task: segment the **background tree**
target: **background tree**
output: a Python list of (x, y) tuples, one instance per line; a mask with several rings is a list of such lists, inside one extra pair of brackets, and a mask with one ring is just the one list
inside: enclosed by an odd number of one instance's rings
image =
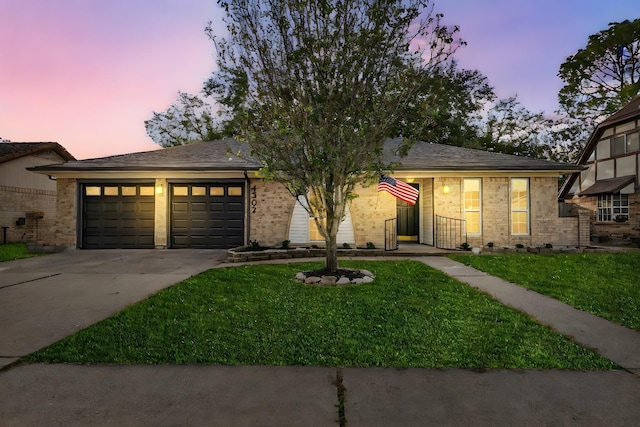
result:
[(471, 140), (475, 139), (478, 133), (478, 127), (483, 109), (495, 99), (495, 94), (486, 77), (476, 70), (470, 70), (458, 69), (456, 61), (448, 61), (426, 71), (430, 73), (423, 81), (418, 96), (425, 112), (414, 110), (413, 114), (428, 114), (430, 120), (423, 132), (421, 139), (428, 142), (460, 146), (464, 146)]
[(183, 92), (178, 92), (178, 100), (162, 113), (153, 112), (153, 117), (145, 122), (146, 132), (153, 141), (163, 147), (168, 147), (182, 145), (197, 141), (207, 141), (220, 138), (224, 132), (220, 124), (215, 122), (212, 113), (212, 107), (197, 95), (193, 95)]
[(499, 100), (492, 107), (488, 109), (485, 116), (478, 125), (478, 133), (476, 139), (469, 139), (464, 147), (480, 149), (508, 154), (538, 158), (547, 158), (549, 147), (549, 132), (553, 121), (545, 117), (543, 112), (534, 113), (522, 106), (515, 96)]
[(421, 136), (429, 117), (408, 113), (421, 107), (419, 93), (424, 79), (432, 69), (447, 60), (461, 42), (453, 38), (458, 28), (450, 29), (440, 24), (441, 15), (434, 13), (427, 0), (324, 0), (309, 2), (281, 0), (217, 0), (225, 11), (229, 38), (214, 40), (218, 53), (218, 70), (206, 84), (206, 88), (224, 107), (223, 112), (233, 118), (238, 136), (247, 142), (253, 154), (262, 161), (266, 177), (282, 182), (294, 196), (305, 199), (307, 207), (326, 243), (326, 268), (333, 271), (338, 269), (336, 235), (348, 201), (357, 185), (367, 179), (372, 180), (391, 166), (383, 163), (383, 142), (395, 130), (404, 136), (403, 152)]
[(610, 23), (609, 28), (589, 37), (586, 47), (569, 56), (561, 66), (558, 75), (564, 81), (564, 86), (560, 91), (558, 96), (560, 107), (559, 113), (565, 116), (562, 128), (558, 135), (565, 140), (576, 149), (583, 144), (598, 123), (624, 106), (640, 92), (640, 18), (632, 21), (625, 20), (619, 23)]

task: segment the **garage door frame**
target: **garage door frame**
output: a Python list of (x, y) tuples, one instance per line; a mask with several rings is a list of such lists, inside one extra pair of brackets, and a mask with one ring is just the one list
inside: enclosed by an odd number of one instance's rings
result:
[[(98, 180), (83, 180), (78, 182), (77, 193), (78, 221), (76, 221), (77, 243), (77, 247), (85, 249), (105, 249), (118, 247), (135, 249), (140, 248), (149, 249), (155, 247), (154, 241), (155, 231), (155, 181), (146, 179), (118, 180)], [(146, 229), (151, 232), (140, 235), (150, 240), (147, 244), (125, 245), (113, 245), (91, 244), (86, 241), (90, 236), (85, 227), (88, 215), (86, 211), (85, 197), (92, 197), (84, 195), (86, 187), (119, 187), (119, 196), (122, 200), (141, 201), (150, 201), (153, 205), (153, 209), (146, 211), (151, 213), (145, 219), (136, 214), (136, 221), (145, 221), (150, 222), (153, 226), (143, 227), (134, 227), (137, 229)], [(134, 187), (138, 188), (141, 186), (154, 188), (152, 195), (142, 196), (138, 194), (135, 196), (123, 196), (121, 187)], [(101, 198), (106, 197), (101, 193)]]
[[(169, 222), (167, 231), (168, 235), (168, 248), (177, 249), (189, 247), (198, 248), (229, 248), (244, 245), (247, 237), (247, 226), (248, 222), (247, 213), (247, 187), (246, 180), (242, 179), (183, 179), (179, 180), (170, 180), (167, 184), (168, 191), (167, 216)], [(191, 197), (192, 186), (206, 186), (206, 188), (222, 186), (226, 189), (224, 199), (228, 199), (227, 190), (229, 186), (242, 188), (242, 195), (236, 197), (241, 201), (241, 205), (237, 211), (241, 216), (237, 219), (242, 222), (239, 226), (240, 231), (237, 235), (233, 235), (228, 239), (229, 235), (225, 234), (224, 239), (225, 243), (232, 240), (234, 243), (219, 245), (213, 245), (205, 239), (211, 238), (210, 231), (207, 231), (208, 235), (202, 238), (208, 243), (202, 244), (193, 244), (195, 241), (193, 234), (188, 237), (191, 244), (179, 243), (174, 242), (174, 227), (174, 187), (178, 186), (189, 186), (189, 197)], [(207, 204), (214, 200), (207, 192)], [(227, 224), (225, 224), (225, 230), (227, 230)], [(225, 222), (229, 219), (225, 217)], [(188, 220), (192, 221), (193, 217)]]

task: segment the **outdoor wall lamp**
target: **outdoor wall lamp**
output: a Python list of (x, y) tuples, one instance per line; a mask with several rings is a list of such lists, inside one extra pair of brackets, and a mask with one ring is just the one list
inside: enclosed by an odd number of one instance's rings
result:
[(444, 194), (448, 194), (450, 191), (450, 187), (447, 185), (443, 185), (442, 188), (442, 193)]
[(163, 193), (163, 185), (164, 184), (160, 183), (156, 185), (155, 192), (158, 195), (162, 195)]

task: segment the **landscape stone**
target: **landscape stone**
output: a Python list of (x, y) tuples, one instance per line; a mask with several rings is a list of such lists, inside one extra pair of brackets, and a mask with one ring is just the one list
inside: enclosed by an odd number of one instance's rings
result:
[(321, 282), (321, 278), (316, 276), (313, 276), (306, 278), (304, 282), (306, 284), (316, 284)]
[(322, 284), (331, 285), (336, 284), (337, 280), (338, 279), (334, 276), (322, 276), (321, 281), (320, 283)]
[(343, 285), (351, 283), (349, 279), (347, 277), (343, 276), (341, 278), (337, 280), (336, 284), (339, 285)]

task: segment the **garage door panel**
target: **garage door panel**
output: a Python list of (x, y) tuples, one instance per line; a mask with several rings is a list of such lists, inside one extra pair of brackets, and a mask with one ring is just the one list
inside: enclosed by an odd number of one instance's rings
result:
[(225, 211), (225, 203), (221, 202), (212, 202), (214, 203), (210, 203), (210, 212), (220, 213), (224, 213)]
[(206, 203), (202, 202), (192, 202), (191, 205), (191, 211), (195, 213), (196, 212), (205, 212), (207, 211), (207, 207)]
[(140, 196), (141, 191), (139, 187), (150, 187), (149, 183), (141, 186), (137, 184), (90, 184), (91, 189), (97, 188), (101, 191), (93, 191), (92, 194), (110, 194), (106, 196), (93, 196), (83, 195), (82, 205), (83, 213), (82, 247), (87, 248), (154, 248), (155, 202), (153, 197), (147, 196)]
[[(230, 248), (241, 245), (244, 240), (244, 196), (232, 197), (228, 196), (229, 187), (233, 187), (236, 193), (242, 194), (242, 186), (215, 182), (208, 184), (180, 184), (180, 187), (188, 187), (188, 191), (183, 190), (183, 194), (192, 194), (192, 196), (172, 196), (172, 203), (171, 220), (172, 228), (170, 232), (171, 236), (172, 247)], [(229, 215), (230, 204), (236, 213)], [(229, 221), (234, 221), (230, 229)], [(175, 194), (174, 190), (169, 194)]]
[(184, 202), (174, 202), (172, 208), (174, 212), (188, 212), (188, 207), (189, 209), (188, 203)]
[(227, 204), (227, 212), (240, 213), (244, 212), (244, 207), (242, 203), (236, 202), (231, 202)]
[(154, 213), (155, 211), (155, 203), (152, 198), (150, 201), (144, 200), (146, 201), (139, 202), (139, 211), (141, 212)]

